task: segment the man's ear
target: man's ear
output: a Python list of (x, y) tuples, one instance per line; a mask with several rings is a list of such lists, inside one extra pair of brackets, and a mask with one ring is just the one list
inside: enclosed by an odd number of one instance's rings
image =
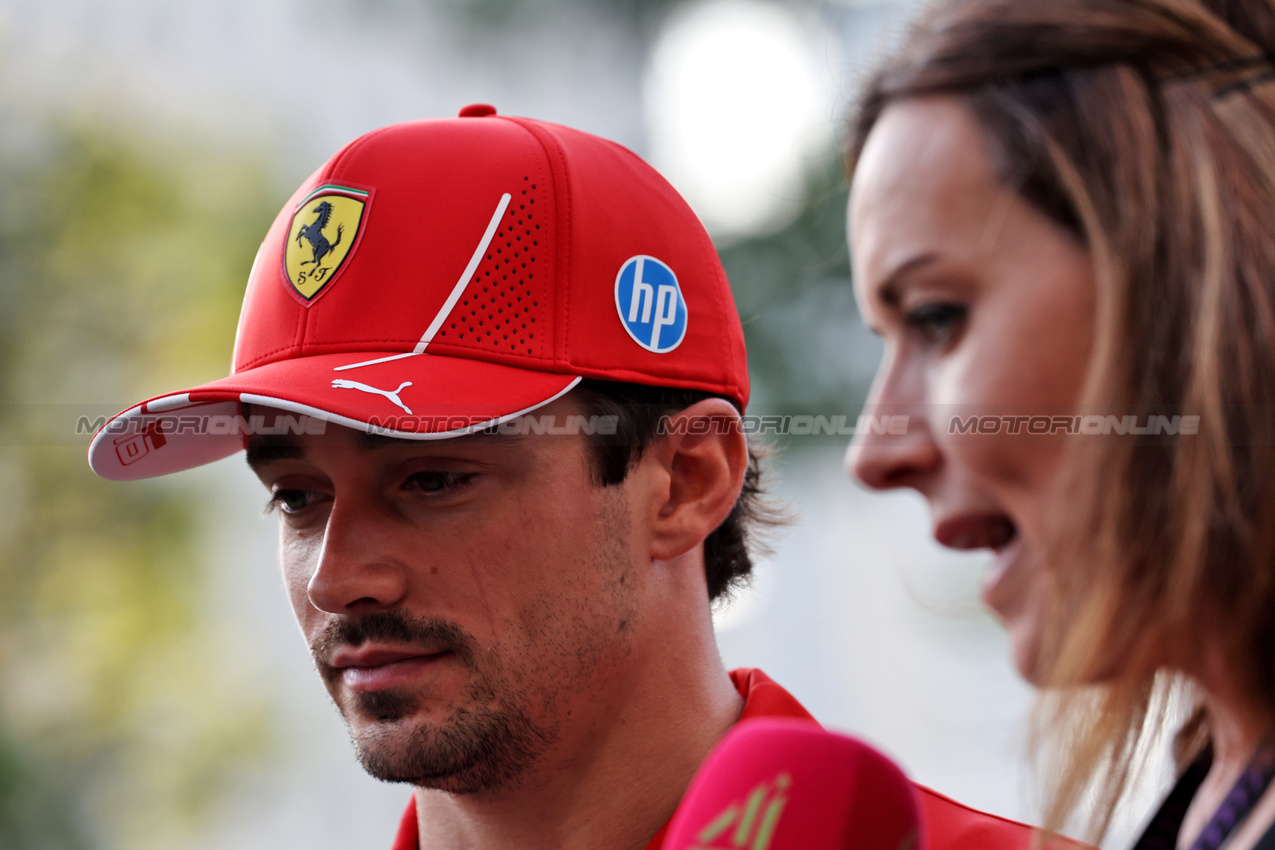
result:
[(684, 554), (700, 543), (724, 521), (736, 502), (741, 490), (748, 463), (748, 448), (738, 412), (727, 400), (714, 398), (698, 402), (667, 418), (665, 432), (647, 451), (648, 461), (658, 464), (667, 476), (668, 489), (661, 488), (652, 506), (652, 557), (659, 560), (670, 560)]

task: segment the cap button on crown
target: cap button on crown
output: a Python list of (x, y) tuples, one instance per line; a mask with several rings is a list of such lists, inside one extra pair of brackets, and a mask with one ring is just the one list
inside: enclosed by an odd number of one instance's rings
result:
[(463, 106), (459, 112), (459, 117), (481, 117), (495, 115), (497, 111), (493, 105), (477, 103)]

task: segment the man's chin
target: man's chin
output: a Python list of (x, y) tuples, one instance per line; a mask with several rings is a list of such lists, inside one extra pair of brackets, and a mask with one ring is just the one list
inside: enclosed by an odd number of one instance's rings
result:
[(482, 794), (507, 788), (521, 778), (556, 740), (556, 736), (537, 729), (524, 712), (502, 708), (460, 709), (442, 721), (411, 711), (409, 706), (384, 694), (370, 705), (364, 699), (344, 712), (359, 762), (367, 773), (382, 781), (402, 783), (463, 795)]
[(480, 772), (472, 759), (468, 763), (455, 759), (458, 754), (423, 751), (417, 746), (405, 746), (388, 736), (381, 736), (374, 741), (354, 740), (358, 761), (366, 773), (379, 780), (391, 783), (401, 783), (458, 794), (470, 794), (488, 790), (488, 783), (475, 781), (474, 776)]
[(377, 691), (348, 694), (342, 704), (341, 713), (352, 727), (356, 724), (378, 725), (398, 723), (409, 719), (419, 710), (420, 700), (416, 694), (394, 690), (381, 690)]

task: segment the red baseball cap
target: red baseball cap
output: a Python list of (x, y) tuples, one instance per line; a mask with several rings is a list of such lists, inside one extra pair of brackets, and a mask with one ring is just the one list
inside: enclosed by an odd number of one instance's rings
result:
[(710, 238), (685, 201), (652, 167), (618, 144), (561, 125), (498, 114), (488, 105), (462, 108), (459, 118), (401, 123), (368, 133), (345, 146), (298, 189), (270, 227), (250, 272), (229, 376), (191, 389), (154, 397), (111, 418), (89, 445), (89, 465), (105, 479), (132, 480), (166, 474), (220, 459), (242, 449), (253, 424), (242, 416), (244, 403), (295, 414), (286, 427), (302, 430), (319, 421), (410, 439), (439, 439), (480, 431), (544, 406), (587, 378), (702, 390), (729, 398), (742, 412), (749, 395), (743, 334), (726, 277)]

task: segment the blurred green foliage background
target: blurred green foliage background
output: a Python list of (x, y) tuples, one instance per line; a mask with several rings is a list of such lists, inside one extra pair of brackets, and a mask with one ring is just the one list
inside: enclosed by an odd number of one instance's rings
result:
[[(237, 687), (238, 671), (220, 662), (228, 635), (217, 634), (198, 612), (206, 564), (196, 546), (200, 502), (177, 478), (124, 487), (98, 479), (85, 468), (84, 438), (71, 436), (71, 414), (201, 375), (211, 378), (225, 370), (245, 274), (280, 196), (258, 161), (230, 158), (193, 141), (159, 144), (98, 123), (46, 123), (9, 113), (0, 154), (0, 411), (0, 679), (0, 848), (49, 848), (103, 846), (162, 847), (193, 825), (245, 758), (268, 750), (268, 700)], [(31, 422), (56, 422), (63, 432), (32, 441)]]

